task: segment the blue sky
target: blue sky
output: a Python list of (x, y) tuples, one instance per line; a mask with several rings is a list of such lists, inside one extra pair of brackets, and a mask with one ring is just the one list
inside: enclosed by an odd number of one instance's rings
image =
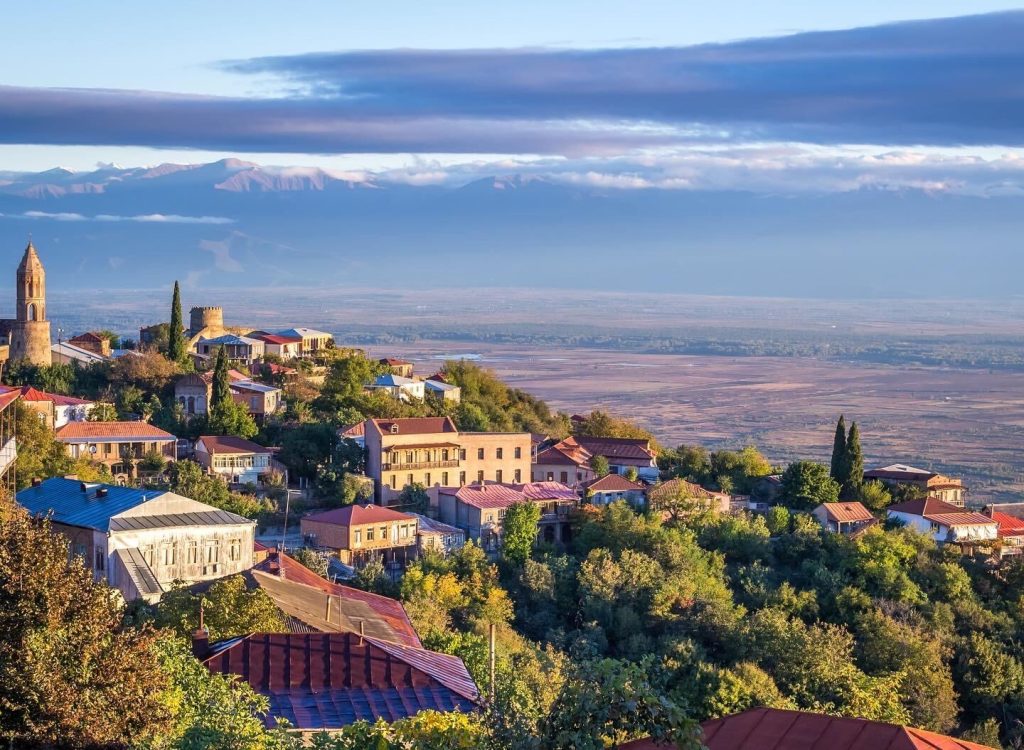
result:
[[(961, 20), (958, 16), (1012, 10), (1016, 4), (983, 0), (746, 2), (530, 2), (505, 3), (179, 2), (20, 3), (5, 9), (6, 34), (0, 59), (0, 170), (87, 169), (104, 162), (138, 165), (240, 156), (271, 164), (298, 164), (380, 172), (412, 182), (468, 179), (497, 168), (622, 187), (778, 187), (779, 175), (791, 175), (790, 184), (845, 190), (875, 181), (937, 189), (1015, 189), (1020, 172), (1021, 101), (1012, 85), (1024, 68), (1024, 15)], [(841, 31), (936, 17), (954, 19), (933, 25), (903, 24), (880, 30)]]

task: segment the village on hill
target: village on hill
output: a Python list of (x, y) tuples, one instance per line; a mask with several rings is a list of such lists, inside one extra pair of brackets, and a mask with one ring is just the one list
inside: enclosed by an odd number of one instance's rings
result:
[[(429, 365), (392, 358), (375, 359), (301, 320), (275, 330), (252, 329), (218, 306), (193, 306), (185, 320), (177, 282), (166, 300), (167, 315), (130, 339), (102, 329), (52, 339), (42, 255), (30, 242), (16, 271), (16, 317), (0, 322), (0, 478), (6, 490), (0, 545), (0, 651), (8, 661), (0, 703), (14, 717), (0, 737), (28, 746), (241, 747), (589, 748), (620, 747), (803, 748), (809, 735), (822, 747), (977, 748), (1024, 742), (1024, 503), (984, 504), (958, 479), (899, 462), (866, 468), (857, 423), (822, 426), (822, 443), (832, 442), (831, 465), (802, 460), (774, 467), (754, 445), (710, 452), (699, 445), (665, 446), (626, 415), (559, 413), (468, 360)], [(66, 706), (69, 686), (91, 697)]]

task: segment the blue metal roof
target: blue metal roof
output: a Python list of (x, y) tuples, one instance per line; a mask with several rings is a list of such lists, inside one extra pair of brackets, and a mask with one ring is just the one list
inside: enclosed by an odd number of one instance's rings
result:
[[(160, 491), (132, 488), (102, 484), (86, 484), (87, 491), (83, 492), (81, 481), (62, 478), (50, 478), (36, 486), (27, 488), (17, 493), (16, 500), (33, 515), (42, 516), (51, 515), (52, 520), (66, 524), (96, 529), (104, 532), (108, 530), (111, 517), (164, 494)], [(97, 498), (97, 490), (102, 488), (107, 490), (106, 496)]]

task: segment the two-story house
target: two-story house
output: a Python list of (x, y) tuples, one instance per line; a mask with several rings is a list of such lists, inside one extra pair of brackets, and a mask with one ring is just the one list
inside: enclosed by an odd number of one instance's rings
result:
[(420, 381), (388, 373), (379, 376), (370, 384), (366, 386), (367, 390), (387, 393), (393, 398), (408, 403), (414, 401), (422, 401), (425, 397), (425, 381)]
[(313, 357), (334, 345), (334, 338), (332, 334), (314, 329), (299, 327), (275, 332), (279, 336), (290, 338), (297, 338), (301, 340), (300, 357)]
[(166, 460), (176, 460), (176, 437), (161, 429), (142, 421), (79, 421), (70, 422), (57, 430), (55, 434), (56, 440), (64, 445), (67, 454), (73, 458), (85, 457), (106, 465), (119, 483), (127, 482), (136, 476), (138, 464), (149, 454), (155, 454)]
[(266, 353), (274, 355), (284, 359), (294, 359), (301, 356), (303, 339), (299, 336), (290, 336), (260, 331), (249, 333), (250, 337), (263, 341)]
[(649, 481), (656, 481), (659, 476), (655, 455), (646, 439), (572, 436), (538, 451), (532, 470), (534, 481), (557, 481), (574, 486), (583, 484), (597, 477), (591, 467), (595, 456), (603, 456), (608, 462), (611, 473), (624, 475), (631, 469), (635, 469), (639, 478)]
[(413, 515), (374, 505), (355, 504), (302, 517), (300, 524), (303, 536), (313, 546), (326, 548), (336, 553), (342, 563), (359, 567), (375, 556), (380, 556), (385, 563), (401, 563), (415, 558), (417, 546), (417, 517)]
[[(258, 422), (262, 422), (267, 416), (275, 413), (280, 409), (283, 402), (283, 393), (280, 388), (255, 381), (240, 371), (232, 369), (229, 373), (231, 395), (234, 401), (246, 407), (249, 412)], [(180, 377), (175, 383), (175, 399), (187, 416), (207, 414), (212, 394), (213, 372), (191, 374)]]
[(226, 334), (212, 338), (200, 338), (195, 345), (196, 353), (201, 356), (206, 357), (216, 356), (218, 349), (223, 348), (229, 360), (247, 365), (259, 360), (265, 355), (265, 345), (263, 341), (255, 338), (233, 334)]
[(521, 483), (529, 479), (531, 438), (529, 433), (460, 432), (449, 417), (425, 417), (396, 419), (370, 419), (363, 422), (363, 439), (367, 454), (366, 474), (374, 480), (377, 501), (385, 505), (393, 503), (404, 488), (417, 483), (429, 488), (462, 486), (483, 481)]
[(379, 360), (379, 364), (387, 367), (390, 372), (395, 375), (406, 378), (412, 378), (414, 373), (414, 363), (404, 360), (396, 358), (383, 358)]
[(273, 459), (274, 451), (251, 441), (232, 436), (201, 436), (197, 441), (195, 447), (196, 461), (206, 469), (208, 473), (223, 478), (228, 484), (261, 484), (270, 473), (277, 472), (282, 474), (286, 484), (287, 476), (285, 467)]
[(887, 508), (887, 518), (898, 520), (935, 540), (939, 543), (992, 543), (998, 538), (998, 523), (988, 516), (975, 512), (966, 511), (962, 508), (935, 498), (922, 498), (892, 505)]
[(865, 481), (876, 480), (890, 486), (910, 486), (918, 488), (922, 494), (962, 508), (965, 506), (967, 489), (961, 480), (904, 464), (895, 464), (881, 468), (864, 471)]
[(247, 570), (253, 566), (255, 522), (251, 520), (173, 493), (103, 484), (91, 484), (63, 478), (50, 478), (18, 492), (16, 499), (31, 515), (50, 518), (51, 530), (68, 538), (71, 555), (79, 558), (98, 580), (106, 580), (129, 600), (140, 598), (153, 603), (176, 581), (190, 583), (219, 578)]
[(0, 392), (19, 391), (21, 395), (20, 402), (39, 415), (40, 420), (52, 429), (59, 428), (70, 422), (86, 420), (94, 407), (95, 402), (70, 396), (45, 392), (27, 385), (19, 388), (0, 386)]
[(581, 486), (583, 496), (591, 505), (602, 506), (619, 501), (624, 501), (635, 508), (641, 509), (645, 507), (646, 501), (646, 487), (642, 483), (630, 480), (624, 476), (613, 474), (609, 474), (603, 477), (584, 482)]
[(556, 544), (569, 542), (571, 535), (570, 515), (579, 504), (579, 497), (574, 489), (558, 482), (533, 482), (524, 484), (508, 484), (486, 483), (454, 488), (440, 488), (438, 498), (440, 517), (443, 522), (464, 529), (468, 538), (478, 542), (485, 550), (494, 551), (500, 547), (505, 513), (513, 504), (529, 502), (540, 506), (541, 516), (538, 526), (538, 540)]

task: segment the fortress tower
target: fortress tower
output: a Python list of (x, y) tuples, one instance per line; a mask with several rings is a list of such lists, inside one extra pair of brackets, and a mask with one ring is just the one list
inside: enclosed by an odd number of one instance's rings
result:
[(51, 364), (52, 358), (50, 332), (50, 323), (46, 316), (45, 270), (30, 240), (17, 271), (16, 317), (11, 326), (9, 360), (25, 359), (36, 365)]
[[(211, 307), (193, 307), (190, 311), (190, 324), (189, 333), (190, 337), (194, 337), (207, 328), (219, 330), (224, 328), (224, 323), (223, 308), (218, 306)], [(218, 332), (212, 335), (220, 335)]]

